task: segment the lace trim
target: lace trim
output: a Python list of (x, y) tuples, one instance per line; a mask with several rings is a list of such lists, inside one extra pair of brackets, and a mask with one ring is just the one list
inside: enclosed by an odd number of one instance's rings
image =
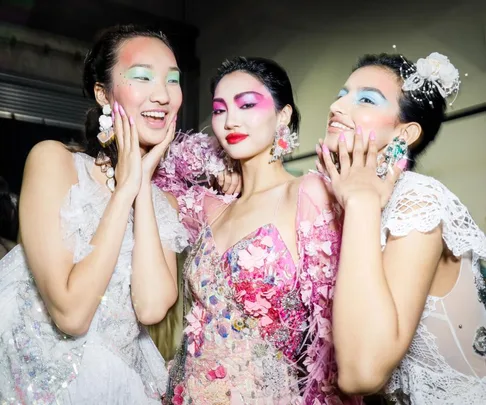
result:
[(429, 232), (438, 226), (442, 225), (442, 236), (447, 246), (455, 256), (459, 257), (469, 251), (473, 252), (473, 268), (478, 288), (485, 288), (485, 283), (479, 271), (478, 262), (480, 258), (486, 258), (486, 237), (473, 220), (467, 209), (454, 194), (438, 181), (430, 177), (407, 171), (398, 182), (389, 202), (382, 215), (381, 245), (384, 249), (389, 234), (396, 236), (404, 236), (414, 230), (424, 233)]
[(152, 185), (153, 201), (154, 207), (160, 238), (163, 244), (170, 248), (174, 252), (179, 253), (183, 251), (188, 245), (189, 234), (179, 220), (177, 211), (171, 205), (162, 191), (154, 184)]

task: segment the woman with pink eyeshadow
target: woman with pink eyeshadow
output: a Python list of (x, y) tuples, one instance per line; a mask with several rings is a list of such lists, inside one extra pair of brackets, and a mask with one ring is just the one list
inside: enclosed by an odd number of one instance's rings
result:
[(285, 170), (281, 157), (296, 148), (300, 117), (294, 101), (290, 82), (286, 72), (275, 62), (267, 59), (239, 57), (221, 64), (211, 86), (213, 101), (212, 129), (223, 148), (236, 163), (242, 175), (243, 190), (239, 199), (221, 198), (206, 190), (197, 188), (179, 199), (180, 211), (195, 237), (195, 243), (185, 267), (184, 276), (192, 305), (186, 317), (186, 327), (181, 347), (170, 370), (170, 379), (164, 404), (196, 404), (200, 405), (229, 404), (281, 405), (300, 404), (316, 405), (361, 404), (361, 398), (348, 398), (337, 390), (336, 365), (331, 335), (331, 310), (340, 244), (340, 221), (337, 204), (330, 196), (321, 177), (314, 173), (296, 179)]
[(350, 394), (367, 394), (381, 391), (398, 404), (427, 405), (461, 404), (480, 405), (486, 404), (486, 289), (479, 262), (486, 257), (486, 238), (457, 197), (435, 179), (405, 170), (407, 165), (412, 169), (416, 158), (434, 140), (443, 120), (447, 96), (459, 91), (459, 73), (444, 55), (434, 53), (414, 64), (399, 55), (368, 55), (361, 58), (330, 110), (326, 138), (318, 149), (320, 159), (319, 170), (328, 176), (329, 186), (345, 212), (340, 260), (333, 313), (333, 328), (339, 374), (338, 381), (341, 389)]

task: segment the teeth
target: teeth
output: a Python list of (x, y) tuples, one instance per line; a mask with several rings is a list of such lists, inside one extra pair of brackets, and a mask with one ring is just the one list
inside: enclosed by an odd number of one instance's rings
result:
[(330, 126), (333, 127), (339, 128), (342, 129), (347, 130), (352, 129), (338, 122), (331, 122)]
[(151, 111), (149, 112), (142, 112), (141, 114), (146, 117), (159, 118), (164, 118), (166, 114), (165, 112), (159, 112)]

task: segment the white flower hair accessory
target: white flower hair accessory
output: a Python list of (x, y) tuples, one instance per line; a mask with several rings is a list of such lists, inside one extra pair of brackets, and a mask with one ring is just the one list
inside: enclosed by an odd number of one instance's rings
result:
[(427, 58), (420, 58), (416, 64), (410, 64), (402, 57), (404, 62), (400, 70), (404, 83), (402, 87), (403, 91), (409, 91), (412, 97), (418, 101), (424, 101), (427, 99), (432, 106), (434, 102), (428, 97), (433, 94), (433, 87), (437, 89), (443, 98), (446, 98), (453, 94), (456, 95), (454, 99), (449, 105), (451, 105), (455, 100), (461, 82), (459, 72), (446, 56), (436, 52), (430, 54)]

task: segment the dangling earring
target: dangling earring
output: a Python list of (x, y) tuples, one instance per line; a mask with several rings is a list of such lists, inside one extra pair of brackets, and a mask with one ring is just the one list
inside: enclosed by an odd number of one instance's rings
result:
[(99, 120), (100, 127), (99, 128), (100, 132), (97, 136), (98, 140), (102, 146), (102, 147), (106, 147), (114, 141), (115, 135), (113, 129), (113, 120), (111, 115), (112, 111), (109, 104), (105, 104), (102, 109), (103, 115), (100, 115)]
[(389, 171), (391, 170), (395, 163), (403, 158), (407, 158), (408, 147), (407, 142), (403, 139), (396, 137), (386, 147), (384, 153), (379, 154), (377, 157), (377, 166), (376, 173), (380, 178), (384, 179)]
[(285, 155), (292, 153), (295, 148), (299, 146), (297, 134), (295, 132), (291, 133), (290, 129), (287, 125), (283, 124), (279, 124), (277, 127), (273, 145), (270, 153), (272, 157), (269, 161), (270, 164), (280, 159)]
[(106, 183), (107, 188), (112, 192), (114, 192), (116, 183), (115, 180), (115, 171), (112, 164), (110, 157), (106, 155), (103, 151), (100, 151), (97, 156), (95, 160), (95, 164), (101, 168), (102, 173), (104, 173), (107, 178)]

